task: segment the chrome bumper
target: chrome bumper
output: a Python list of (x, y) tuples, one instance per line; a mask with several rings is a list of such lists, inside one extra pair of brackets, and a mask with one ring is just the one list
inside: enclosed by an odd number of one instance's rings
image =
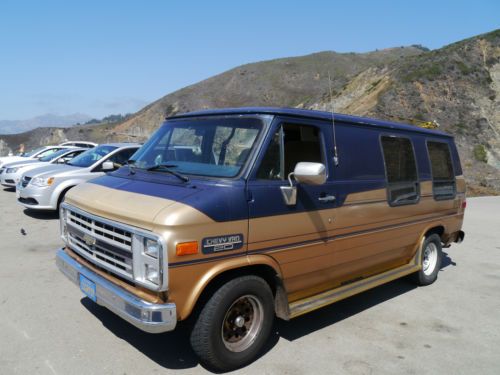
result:
[(100, 305), (105, 307), (138, 328), (146, 332), (153, 333), (159, 333), (171, 331), (175, 328), (177, 322), (176, 311), (176, 305), (173, 303), (159, 304), (150, 303), (140, 299), (122, 288), (117, 286), (76, 261), (71, 257), (62, 249), (57, 252), (56, 259), (56, 263), (61, 272), (65, 275), (75, 284), (79, 286), (79, 273), (96, 284), (96, 302)]

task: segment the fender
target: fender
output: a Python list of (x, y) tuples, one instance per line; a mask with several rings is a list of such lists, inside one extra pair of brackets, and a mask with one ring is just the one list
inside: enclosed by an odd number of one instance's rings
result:
[[(226, 275), (229, 277), (237, 276), (240, 272), (244, 273), (246, 269), (250, 271), (252, 267), (264, 266), (273, 270), (277, 276), (278, 280), (281, 279), (281, 270), (278, 264), (270, 257), (263, 255), (253, 255), (249, 256), (243, 254), (240, 256), (224, 260), (219, 262), (210, 262), (187, 266), (179, 267), (173, 267), (169, 269), (170, 288), (169, 299), (177, 304), (177, 314), (179, 320), (184, 320), (190, 315), (203, 293), (215, 282)], [(280, 309), (282, 309), (283, 297), (287, 294), (277, 284), (277, 294), (279, 294), (279, 302)]]
[(57, 185), (56, 189), (52, 192), (50, 200), (51, 204), (54, 208), (55, 210), (57, 207), (57, 203), (61, 193), (67, 189), (67, 188), (71, 188), (79, 184), (86, 182), (86, 180), (78, 179), (70, 179), (72, 180), (68, 180), (64, 181)]

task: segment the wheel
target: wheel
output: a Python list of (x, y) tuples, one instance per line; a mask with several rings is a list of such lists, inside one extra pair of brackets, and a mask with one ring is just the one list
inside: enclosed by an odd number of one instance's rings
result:
[(431, 234), (424, 240), (421, 251), (421, 270), (414, 275), (414, 278), (417, 283), (422, 286), (432, 284), (437, 278), (441, 266), (442, 256), (442, 248), (440, 236), (437, 234)]
[(251, 275), (232, 279), (217, 290), (202, 309), (193, 327), (191, 334), (191, 346), (203, 364), (212, 369), (220, 371), (227, 371), (242, 367), (253, 361), (260, 352), (270, 333), (274, 320), (274, 300), (272, 292), (266, 281), (259, 277)]

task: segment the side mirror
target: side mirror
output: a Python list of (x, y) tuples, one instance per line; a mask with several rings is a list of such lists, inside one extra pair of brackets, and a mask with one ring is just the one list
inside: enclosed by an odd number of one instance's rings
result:
[(326, 168), (324, 164), (311, 162), (300, 162), (296, 164), (294, 171), (289, 174), (288, 179), (291, 186), (284, 186), (280, 187), (284, 200), (287, 205), (295, 205), (297, 196), (297, 187), (293, 185), (292, 176), (299, 183), (314, 185), (320, 185), (326, 182)]
[(57, 164), (64, 164), (68, 161), (66, 159), (62, 158), (61, 158), (57, 160)]
[(294, 177), (297, 182), (300, 183), (312, 185), (320, 185), (325, 183), (326, 179), (326, 170), (325, 166), (321, 163), (307, 162), (299, 162), (295, 167), (293, 174)]
[(110, 161), (106, 161), (102, 163), (101, 170), (104, 171), (111, 171), (115, 169), (114, 164), (114, 163)]

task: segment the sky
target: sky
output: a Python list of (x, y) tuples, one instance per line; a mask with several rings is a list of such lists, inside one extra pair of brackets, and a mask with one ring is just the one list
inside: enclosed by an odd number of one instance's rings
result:
[(328, 50), (340, 52), (362, 52), (391, 47), (420, 44), (433, 49), (500, 27), (500, 0), (452, 1), (438, 0), (400, 1), (292, 1), (253, 0), (247, 1), (108, 0), (104, 1), (2, 0), (0, 4), (0, 120), (20, 120), (47, 113), (62, 114), (83, 113), (98, 118), (111, 114), (135, 112), (149, 103), (171, 92), (242, 64), (276, 58), (301, 55)]

